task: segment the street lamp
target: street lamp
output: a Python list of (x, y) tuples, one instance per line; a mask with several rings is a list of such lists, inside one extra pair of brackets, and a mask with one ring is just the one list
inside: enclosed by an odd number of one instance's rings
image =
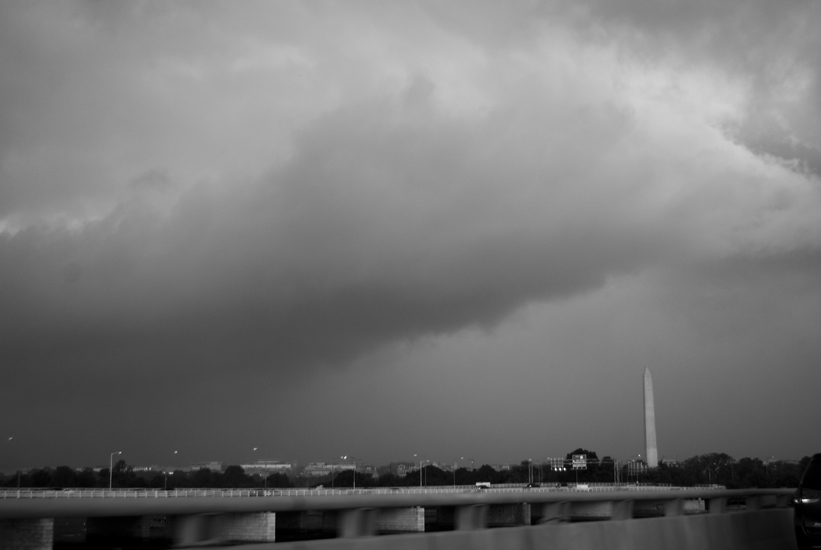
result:
[(122, 454), (122, 451), (118, 451), (110, 454), (110, 483), (109, 487), (111, 491), (113, 485), (113, 457), (115, 454), (118, 455)]
[(429, 462), (431, 461), (427, 459), (425, 460), (420, 460), (420, 488), (422, 488), (423, 484), (423, 473), (422, 464), (425, 462)]
[[(21, 483), (21, 478), (22, 470), (20, 467), (17, 472), (18, 482), (18, 490), (20, 489)], [(11, 437), (8, 437), (8, 441), (12, 441), (14, 439), (13, 436), (9, 436)]]
[(556, 458), (548, 458), (551, 466), (551, 469), (557, 473), (557, 479), (560, 477), (558, 472), (562, 472), (566, 471), (565, 464), (565, 459), (558, 457)]
[(533, 483), (532, 463), (532, 459), (530, 457), (528, 460), (529, 484), (532, 485)]
[(354, 466), (353, 473), (353, 481), (352, 488), (355, 489), (356, 487), (355, 483), (356, 479), (355, 480), (356, 470), (356, 458), (352, 456), (345, 455), (340, 457), (341, 459), (346, 460), (349, 458), (352, 460)]

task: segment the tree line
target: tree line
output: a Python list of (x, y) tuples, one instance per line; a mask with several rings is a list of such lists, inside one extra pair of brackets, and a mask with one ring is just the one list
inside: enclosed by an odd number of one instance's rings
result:
[(725, 453), (711, 453), (695, 456), (678, 463), (661, 463), (658, 468), (649, 469), (641, 462), (626, 463), (614, 461), (609, 455), (599, 459), (595, 452), (580, 448), (566, 455), (566, 462), (569, 466), (572, 454), (586, 454), (587, 469), (562, 471), (551, 467), (549, 463), (524, 461), (507, 469), (497, 470), (486, 464), (477, 469), (460, 468), (448, 472), (430, 464), (401, 477), (386, 471), (378, 476), (348, 470), (320, 477), (274, 473), (266, 475), (246, 473), (239, 465), (229, 466), (221, 472), (204, 469), (193, 471), (176, 470), (172, 472), (138, 471), (120, 459), (110, 471), (107, 467), (96, 471), (90, 468), (79, 470), (66, 466), (36, 469), (0, 476), (0, 487), (60, 488), (108, 488), (110, 483), (115, 488), (142, 488), (165, 489), (190, 488), (230, 488), (353, 487), (382, 487), (472, 485), (480, 481), (495, 484), (525, 484), (531, 482), (538, 484), (609, 483), (614, 481), (678, 486), (721, 485), (731, 489), (796, 487), (811, 457), (806, 456), (798, 462), (780, 461), (765, 462), (756, 458), (734, 459)]

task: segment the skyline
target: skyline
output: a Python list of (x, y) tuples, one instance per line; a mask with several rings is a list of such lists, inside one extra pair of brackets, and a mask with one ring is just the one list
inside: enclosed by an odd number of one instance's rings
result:
[[(151, 471), (194, 471), (204, 469), (214, 470), (217, 464), (221, 465), (223, 471), (230, 466), (240, 466), (249, 474), (263, 474), (265, 468), (270, 468), (271, 463), (290, 466), (286, 468), (268, 470), (267, 474), (282, 473), (306, 477), (321, 477), (328, 474), (294, 474), (314, 465), (330, 466), (353, 468), (353, 462), (336, 460), (310, 460), (305, 462), (274, 459), (263, 459), (240, 463), (226, 463), (217, 459), (203, 462), (167, 464), (138, 464), (130, 463), (122, 457), (118, 457), (118, 461), (122, 460), (136, 472)], [(462, 460), (458, 459), (450, 462), (433, 459), (424, 460), (424, 467), (432, 466), (447, 471), (452, 471), (455, 464), (456, 469), (478, 470), (483, 466), (488, 466), (499, 471), (531, 462), (535, 465), (549, 466), (559, 459), (564, 459), (569, 466), (571, 452), (532, 460), (526, 459), (510, 460), (493, 463), (481, 461), (472, 466), (469, 459)], [(24, 474), (33, 470), (54, 468), (67, 466), (78, 471), (89, 468), (95, 471), (108, 470), (109, 465), (99, 464), (75, 465), (57, 464), (15, 468), (0, 472), (0, 474), (13, 477), (20, 472)], [(408, 471), (419, 470), (418, 460), (397, 459), (382, 463), (365, 460), (356, 462), (357, 471), (385, 467), (395, 464), (411, 465)], [(610, 459), (621, 467), (627, 467), (630, 462), (644, 463), (647, 468), (651, 468), (642, 454), (626, 458), (615, 457), (605, 453), (599, 453), (591, 449), (586, 449), (597, 455), (597, 460), (601, 463), (612, 464)], [(759, 460), (766, 464), (772, 462), (797, 463), (808, 456), (794, 458), (769, 456), (771, 457), (729, 457), (736, 461), (747, 459)], [(670, 458), (663, 461), (668, 464), (678, 464), (688, 459), (696, 458), (701, 455), (693, 455), (682, 460)], [(723, 454), (721, 453), (704, 453), (708, 454)]]
[(175, 449), (194, 463), (214, 459), (238, 463), (263, 457), (302, 460), (356, 455), (378, 463), (435, 452), (439, 460), (468, 456), (491, 463), (581, 447), (623, 458), (645, 452), (641, 373), (652, 369), (660, 460), (722, 451), (734, 456), (799, 458), (814, 453), (816, 389), (821, 383), (821, 79), (821, 3), (802, 0), (650, 3), (638, 0), (428, 2), (127, 2), (11, 0), (0, 5), (0, 386), (0, 470), (28, 464), (97, 464), (118, 449), (133, 464), (164, 463)]
[[(642, 376), (643, 386), (644, 423), (645, 443), (645, 454), (638, 453), (627, 458), (614, 456), (606, 452), (600, 452), (594, 449), (587, 449), (588, 451), (595, 452), (600, 460), (605, 457), (609, 457), (621, 463), (626, 463), (635, 460), (646, 462), (650, 467), (654, 467), (651, 460), (657, 464), (665, 460), (664, 454), (660, 460), (656, 444), (653, 399), (652, 376), (647, 366)], [(319, 463), (354, 463), (358, 462), (363, 465), (378, 466), (376, 462), (360, 457), (353, 458), (347, 455), (340, 456), (336, 459), (320, 459), (313, 458), (306, 461), (286, 458), (265, 458), (257, 456), (260, 447), (254, 447), (249, 451), (254, 455), (253, 459), (235, 462), (246, 466), (271, 462), (282, 463), (304, 464)], [(483, 464), (495, 467), (504, 464), (511, 465), (530, 460), (544, 464), (549, 464), (557, 457), (565, 457), (568, 461), (572, 450), (566, 453), (552, 454), (544, 457), (523, 459), (505, 460), (494, 462), (481, 460), (477, 463), (475, 458), (462, 456), (452, 460), (453, 464)], [(225, 466), (229, 465), (216, 456), (191, 462), (185, 463), (180, 467), (184, 469), (203, 464), (221, 463)], [(412, 459), (392, 459), (384, 464), (401, 463), (410, 463), (415, 464), (419, 459), (419, 455), (415, 453)], [(166, 468), (175, 466), (167, 463), (163, 466), (156, 462), (149, 464), (130, 464), (131, 466), (143, 468), (156, 466)], [(804, 457), (748, 457), (752, 458), (796, 461)], [(436, 457), (435, 453), (427, 459), (421, 459), (428, 463), (448, 463), (448, 461), (430, 457)], [(77, 469), (86, 467), (101, 468), (107, 466), (99, 464), (94, 465), (69, 465)], [(111, 457), (118, 456), (118, 460), (122, 459), (128, 461), (122, 457), (123, 451), (109, 453)], [(43, 464), (38, 467), (55, 467), (67, 464)], [(681, 461), (684, 457), (667, 457), (667, 460)], [(179, 450), (173, 450), (170, 456), (179, 457)], [(15, 471), (21, 468), (28, 470), (35, 467), (16, 466)], [(648, 418), (648, 402), (652, 410)], [(9, 437), (7, 441), (11, 442), (15, 438)], [(11, 470), (3, 472), (8, 475)]]

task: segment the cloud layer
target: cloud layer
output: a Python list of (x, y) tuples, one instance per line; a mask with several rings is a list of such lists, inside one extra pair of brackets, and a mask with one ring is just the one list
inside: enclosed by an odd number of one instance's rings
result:
[[(19, 3), (3, 7), (0, 110), (0, 343), (6, 381), (30, 394), (42, 392), (85, 419), (94, 415), (60, 396), (67, 386), (81, 401), (104, 390), (103, 402), (135, 401), (159, 379), (168, 381), (160, 395), (186, 393), (193, 375), (221, 388), (272, 379), (300, 391), (325, 373), (370, 377), (352, 364), (398, 345), (435, 339), (447, 348), (472, 329), (494, 332), (524, 308), (577, 306), (592, 327), (598, 314), (584, 298), (645, 284), (634, 300), (668, 318), (682, 315), (688, 327), (651, 356), (680, 353), (678, 336), (695, 362), (711, 359), (729, 367), (748, 357), (741, 337), (751, 317), (771, 313), (788, 342), (820, 319), (821, 274), (819, 44), (811, 26), (820, 16), (817, 2), (795, 2), (778, 9), (764, 2), (663, 4), (626, 1), (475, 6), (250, 4), (241, 13), (218, 4), (126, 5)], [(806, 375), (821, 349), (799, 338), (796, 375)], [(381, 369), (414, 362), (407, 348)], [(30, 411), (45, 404), (20, 398), (11, 405)], [(769, 367), (749, 356), (751, 373)], [(176, 411), (159, 405), (158, 414), (168, 417)], [(715, 336), (724, 327), (730, 345)]]

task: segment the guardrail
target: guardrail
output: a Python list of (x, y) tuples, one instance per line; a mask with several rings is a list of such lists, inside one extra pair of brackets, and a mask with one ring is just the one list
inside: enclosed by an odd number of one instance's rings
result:
[[(701, 489), (645, 491), (568, 491), (500, 490), (438, 491), (417, 489), (416, 493), (356, 492), (341, 494), (329, 491), (294, 491), (290, 494), (275, 494), (253, 498), (230, 498), (249, 496), (247, 491), (216, 491), (212, 494), (196, 494), (180, 491), (178, 496), (195, 496), (199, 498), (171, 498), (172, 491), (155, 493), (169, 493), (168, 498), (153, 496), (155, 491), (137, 492), (121, 492), (122, 497), (106, 498), (14, 498), (0, 499), (0, 519), (20, 517), (59, 517), (149, 515), (172, 515), (210, 513), (285, 512), (316, 510), (344, 510), (410, 507), (457, 507), (525, 503), (536, 505), (559, 503), (608, 502), (624, 504), (645, 502), (670, 503), (699, 499), (707, 501), (709, 512), (725, 511), (727, 500), (750, 502), (756, 507), (787, 507), (793, 489), (751, 489), (747, 490)], [(132, 496), (139, 493), (146, 498)]]
[[(562, 487), (550, 486), (526, 488), (519, 486), (493, 486), (489, 488), (478, 488), (474, 486), (456, 486), (373, 488), (349, 489), (265, 489), (261, 488), (249, 489), (183, 489), (165, 490), (143, 489), (72, 489), (50, 490), (31, 488), (11, 490), (0, 490), (0, 499), (63, 498), (164, 498), (215, 497), (228, 498), (243, 497), (352, 495), (375, 494), (433, 494), (477, 492), (495, 493), (504, 492), (571, 492), (575, 491), (594, 492), (635, 491), (646, 492), (655, 492), (669, 490), (691, 491), (696, 490), (706, 490), (702, 487), (694, 488), (641, 485), (610, 485), (603, 484), (578, 487), (574, 486)], [(708, 490), (724, 489), (716, 487)]]

